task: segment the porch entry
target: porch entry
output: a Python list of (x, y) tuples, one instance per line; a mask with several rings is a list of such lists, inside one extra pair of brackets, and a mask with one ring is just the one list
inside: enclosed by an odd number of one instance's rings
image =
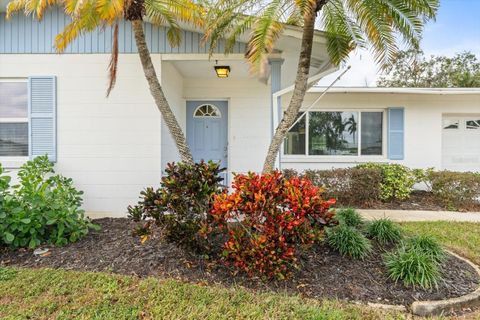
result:
[[(228, 124), (228, 101), (187, 101), (187, 110), (186, 114), (187, 118), (187, 142), (191, 150), (195, 163), (203, 160), (207, 161), (211, 160), (221, 164), (221, 168), (226, 168), (228, 164), (228, 132), (227, 128)], [(227, 182), (227, 175), (225, 171), (224, 176), (224, 183)]]

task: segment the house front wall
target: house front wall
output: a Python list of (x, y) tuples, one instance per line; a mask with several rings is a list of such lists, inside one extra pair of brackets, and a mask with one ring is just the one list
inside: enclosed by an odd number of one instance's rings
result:
[[(77, 188), (84, 191), (84, 209), (93, 214), (97, 213), (118, 216), (125, 215), (127, 206), (138, 201), (139, 191), (148, 186), (158, 186), (166, 164), (180, 159), (172, 138), (150, 94), (137, 54), (120, 54), (116, 86), (110, 96), (106, 97), (108, 78), (107, 68), (110, 58), (109, 54), (0, 54), (0, 80), (23, 79), (37, 75), (55, 76), (57, 83), (57, 146), (56, 172), (72, 178)], [(167, 61), (167, 57), (153, 53), (152, 59), (169, 103), (183, 129), (186, 133), (186, 102), (192, 100), (225, 100), (228, 104), (228, 172), (230, 181), (233, 172), (260, 171), (270, 138), (270, 85), (248, 77), (232, 77), (225, 79), (216, 78), (212, 67), (211, 74), (198, 78), (182, 74), (176, 66), (180, 62)], [(14, 178), (19, 167), (26, 159), (15, 161), (3, 157), (0, 161)], [(199, 63), (214, 64), (205, 60)]]
[[(89, 211), (110, 212), (114, 215), (125, 214), (127, 205), (137, 202), (139, 190), (150, 185), (158, 185), (161, 175), (161, 118), (148, 89), (142, 70), (138, 55), (120, 54), (118, 76), (115, 88), (109, 98), (106, 97), (107, 79), (107, 68), (110, 56), (106, 54), (74, 55), (41, 55), (31, 54), (25, 55), (9, 54), (0, 56), (0, 79), (19, 79), (37, 75), (52, 75), (57, 77), (57, 158), (54, 169), (63, 175), (73, 178), (76, 186), (84, 192), (84, 208)], [(10, 161), (4, 158), (0, 160), (14, 176), (21, 161)], [(152, 56), (157, 71), (161, 73), (161, 60), (159, 55)]]
[[(426, 168), (433, 167), (437, 169), (442, 169), (442, 118), (448, 115), (459, 115), (480, 117), (480, 94), (456, 95), (427, 94), (381, 93), (329, 93), (323, 98), (310, 110), (314, 111), (331, 110), (335, 111), (350, 110), (360, 111), (365, 110), (382, 110), (386, 113), (388, 108), (397, 107), (404, 107), (404, 160), (389, 160), (386, 152), (388, 145), (386, 133), (386, 114), (384, 120), (383, 148), (385, 153), (381, 156), (316, 156), (292, 156), (282, 155), (282, 168), (293, 168), (298, 170), (313, 169), (329, 169), (335, 167), (347, 167), (368, 161), (400, 163), (413, 168)], [(322, 93), (307, 93), (303, 109), (308, 108)], [(288, 97), (284, 97), (283, 106), (288, 103)], [(477, 170), (480, 171), (480, 162)]]

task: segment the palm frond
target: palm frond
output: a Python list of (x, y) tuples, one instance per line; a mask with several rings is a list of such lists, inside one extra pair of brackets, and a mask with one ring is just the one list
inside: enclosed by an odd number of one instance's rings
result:
[(179, 25), (180, 22), (189, 23), (201, 27), (204, 21), (202, 18), (204, 13), (203, 7), (190, 0), (182, 0), (178, 1), (168, 0), (145, 0), (144, 4), (145, 6), (145, 14), (147, 19), (154, 25), (166, 25), (170, 28), (167, 32), (167, 38), (170, 44), (174, 47), (179, 45), (181, 41), (181, 29)]
[(112, 23), (123, 16), (124, 0), (96, 0), (96, 10), (98, 14), (100, 19), (108, 23)]
[(28, 0), (13, 0), (8, 3), (7, 8), (6, 17), (7, 19), (11, 18), (12, 14), (16, 13), (20, 11), (25, 11), (23, 12), (27, 15), (31, 14), (26, 11), (26, 9)]
[(109, 84), (107, 90), (107, 97), (109, 96), (111, 92), (115, 85), (117, 76), (118, 64), (119, 48), (118, 39), (118, 35), (119, 29), (118, 24), (117, 22), (114, 26), (112, 45), (111, 59), (109, 65)]
[(284, 12), (281, 12), (283, 2), (280, 0), (274, 0), (269, 5), (255, 23), (251, 35), (250, 39), (247, 45), (247, 51), (245, 56), (250, 63), (254, 72), (262, 72), (266, 62), (267, 55), (273, 51), (275, 43), (283, 30), (283, 24), (279, 22), (278, 17)]
[(47, 8), (57, 4), (57, 0), (14, 0), (9, 2), (7, 6), (7, 18), (10, 18), (12, 14), (21, 11), (27, 16), (34, 15), (40, 21), (43, 17), (44, 13)]
[(334, 64), (338, 64), (348, 56), (351, 51), (358, 47), (365, 47), (365, 42), (362, 31), (356, 22), (350, 17), (346, 11), (342, 0), (331, 0), (323, 9), (323, 21), (327, 39), (327, 50), (331, 59)]
[(63, 31), (56, 36), (55, 41), (55, 47), (59, 53), (63, 52), (70, 43), (86, 32), (90, 32), (96, 29), (100, 24), (101, 26), (101, 21), (96, 11), (96, 5), (95, 0), (91, 0), (86, 2), (85, 2), (79, 13), (78, 17), (73, 19), (70, 23), (66, 25)]

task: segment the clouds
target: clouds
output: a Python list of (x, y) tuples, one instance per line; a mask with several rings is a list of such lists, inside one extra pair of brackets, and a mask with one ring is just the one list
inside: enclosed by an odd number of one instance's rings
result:
[[(480, 20), (477, 13), (480, 12), (480, 0), (441, 0), (441, 5), (436, 21), (428, 23), (424, 31), (421, 47), (427, 56), (434, 55), (444, 55), (451, 56), (457, 53), (465, 51), (471, 51), (480, 57)], [(336, 86), (374, 86), (379, 74), (379, 67), (375, 64), (373, 56), (368, 50), (358, 50), (351, 54), (349, 60), (345, 65), (351, 65), (352, 69), (345, 74), (341, 80), (337, 82)], [(341, 72), (340, 71), (321, 80), (318, 85), (325, 86), (329, 86)]]

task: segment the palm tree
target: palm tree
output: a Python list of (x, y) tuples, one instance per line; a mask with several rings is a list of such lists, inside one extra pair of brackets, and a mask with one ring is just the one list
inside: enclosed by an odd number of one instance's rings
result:
[[(325, 30), (328, 52), (333, 63), (338, 64), (347, 58), (350, 52), (356, 48), (372, 47), (377, 62), (385, 66), (392, 60), (398, 50), (395, 39), (400, 36), (407, 47), (416, 47), (425, 23), (435, 17), (439, 4), (439, 0), (276, 0), (269, 1), (256, 0), (218, 0), (210, 7), (206, 27), (206, 36), (212, 49), (223, 36), (227, 39), (227, 52), (231, 50), (235, 39), (247, 30), (252, 29), (246, 55), (254, 72), (262, 72), (268, 55), (273, 51), (275, 43), (285, 26), (281, 22), (301, 26), (303, 31), (296, 78), (292, 97), (286, 111), (275, 132), (264, 163), (263, 172), (272, 171), (278, 153), (286, 135), (296, 118), (308, 87), (308, 78), (315, 26), (318, 18), (319, 26)], [(251, 16), (245, 16), (246, 12)]]
[(63, 52), (70, 43), (83, 34), (108, 25), (114, 27), (114, 34), (112, 48), (112, 54), (109, 69), (110, 80), (107, 92), (107, 97), (115, 85), (118, 59), (118, 21), (124, 19), (131, 22), (139, 55), (147, 82), (152, 96), (175, 142), (183, 162), (193, 164), (193, 158), (186, 141), (185, 136), (174, 114), (171, 109), (158, 79), (145, 39), (143, 24), (144, 19), (155, 25), (167, 25), (169, 29), (167, 35), (169, 41), (172, 46), (178, 46), (181, 40), (179, 22), (191, 23), (199, 27), (203, 24), (203, 9), (192, 0), (58, 0), (12, 0), (7, 6), (7, 17), (10, 17), (13, 13), (21, 11), (28, 16), (32, 15), (40, 21), (46, 10), (51, 6), (61, 5), (65, 12), (72, 20), (55, 38), (55, 47), (59, 53)]
[(353, 114), (346, 120), (345, 125), (348, 126), (347, 129), (348, 133), (352, 135), (354, 144), (356, 140), (357, 124), (356, 120), (354, 115)]

